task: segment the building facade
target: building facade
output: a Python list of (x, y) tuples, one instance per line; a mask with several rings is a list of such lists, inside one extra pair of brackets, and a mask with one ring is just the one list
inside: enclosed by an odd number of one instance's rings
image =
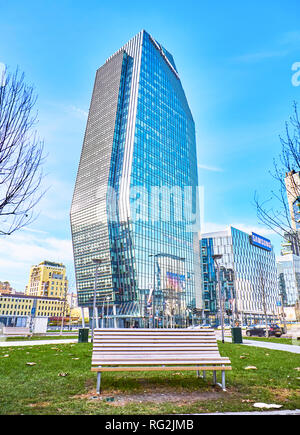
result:
[[(70, 213), (77, 289), (79, 306), (92, 307), (94, 284), (96, 289), (98, 311), (117, 317), (120, 326), (128, 326), (132, 320), (142, 325), (158, 325), (183, 324), (188, 309), (202, 306), (197, 219), (197, 188), (198, 182), (194, 123), (173, 57), (169, 52), (150, 35), (144, 29), (107, 60), (97, 71)], [(96, 280), (94, 258), (101, 262)]]
[(69, 307), (65, 304), (63, 300), (59, 298), (51, 298), (35, 296), (30, 296), (23, 293), (15, 293), (13, 294), (0, 294), (0, 324), (7, 326), (23, 326), (21, 327), (29, 326), (31, 321), (35, 318), (39, 317), (54, 318), (62, 318), (63, 315), (68, 315), (69, 311)]
[(285, 306), (294, 306), (300, 299), (300, 257), (292, 254), (282, 256), (277, 259), (277, 265), (279, 288), (281, 296), (281, 303)]
[(66, 267), (61, 263), (57, 263), (48, 261), (44, 261), (39, 264), (31, 267), (30, 271), (28, 284), (25, 290), (26, 295), (31, 296), (47, 297), (52, 298), (66, 299), (68, 291), (68, 280), (66, 274)]
[(221, 264), (218, 277), (218, 271), (213, 257), (214, 253), (214, 249), (213, 238), (202, 238), (200, 241), (200, 253), (202, 278), (203, 298), (204, 305), (203, 316), (204, 322), (217, 327), (220, 323), (220, 302), (218, 286), (218, 282), (220, 280), (222, 300), (223, 301), (222, 308), (224, 314), (225, 324), (233, 324), (233, 301), (235, 300), (234, 283), (234, 274), (232, 268), (225, 268)]
[(254, 233), (250, 234), (231, 227), (224, 231), (201, 235), (201, 256), (203, 291), (205, 303), (205, 315), (206, 319), (217, 314), (219, 307), (218, 296), (215, 288), (216, 284), (216, 268), (212, 255), (222, 255), (218, 261), (225, 278), (219, 277), (227, 291), (223, 290), (222, 300), (224, 301), (224, 311), (232, 315), (234, 320), (249, 324), (263, 319), (266, 313), (270, 321), (278, 319), (278, 301), (280, 300), (277, 279), (276, 262), (273, 248), (269, 240)]

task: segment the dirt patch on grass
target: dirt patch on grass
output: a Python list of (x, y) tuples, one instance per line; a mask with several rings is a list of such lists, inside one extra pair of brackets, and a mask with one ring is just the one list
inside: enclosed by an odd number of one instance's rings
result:
[(294, 392), (295, 394), (296, 390), (280, 389), (277, 389), (269, 388), (270, 393), (279, 401), (284, 402), (284, 401), (288, 401), (293, 394)]
[(111, 396), (101, 399), (114, 406), (123, 406), (130, 403), (153, 403), (157, 404), (169, 402), (170, 403), (179, 403), (183, 405), (188, 404), (199, 401), (204, 401), (218, 399), (222, 396), (222, 393), (212, 392), (176, 392), (154, 393), (149, 392), (145, 393), (126, 395), (119, 395), (113, 396), (114, 401), (109, 401)]
[(77, 399), (93, 401), (101, 401), (114, 406), (123, 406), (132, 403), (153, 403), (157, 404), (169, 402), (170, 403), (179, 403), (183, 405), (199, 401), (206, 401), (220, 399), (228, 397), (228, 393), (220, 391), (202, 392), (195, 391), (191, 392), (161, 391), (154, 390), (156, 391), (145, 391), (142, 393), (134, 393), (130, 394), (117, 391), (111, 391), (108, 393), (102, 393), (101, 395), (97, 395), (95, 390), (87, 394), (73, 396), (72, 399)]

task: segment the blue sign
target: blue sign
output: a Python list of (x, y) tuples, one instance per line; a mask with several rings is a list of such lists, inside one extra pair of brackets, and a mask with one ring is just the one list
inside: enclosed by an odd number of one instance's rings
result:
[(252, 232), (251, 241), (252, 244), (268, 251), (271, 251), (272, 249), (271, 241), (257, 234)]

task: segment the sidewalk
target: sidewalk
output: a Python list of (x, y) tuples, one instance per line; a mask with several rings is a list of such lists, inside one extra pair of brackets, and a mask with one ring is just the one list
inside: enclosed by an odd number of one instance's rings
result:
[[(243, 342), (242, 345), (258, 347), (274, 350), (278, 350), (285, 351), (293, 353), (300, 354), (300, 342), (299, 340), (299, 345), (290, 345), (277, 343), (261, 341), (257, 340), (252, 340), (243, 338)], [(227, 342), (232, 342), (232, 338), (230, 338), (225, 336), (224, 341)], [(221, 340), (221, 334), (216, 334), (217, 340)]]
[(64, 344), (77, 343), (79, 339), (65, 339), (61, 338), (63, 339), (52, 340), (54, 339), (46, 340), (34, 340), (8, 341), (1, 341), (0, 339), (0, 348), (3, 347), (7, 347), (28, 346), (41, 345)]
[(295, 409), (297, 410), (286, 410), (266, 411), (259, 411), (239, 412), (223, 412), (225, 413), (219, 412), (212, 413), (192, 414), (188, 414), (191, 415), (198, 415), (202, 416), (207, 415), (211, 415), (215, 416), (222, 415), (300, 415), (300, 409)]

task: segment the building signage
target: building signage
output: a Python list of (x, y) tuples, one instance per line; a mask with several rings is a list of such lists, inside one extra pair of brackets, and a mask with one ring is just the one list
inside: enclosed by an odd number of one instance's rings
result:
[(250, 237), (251, 241), (252, 244), (268, 251), (271, 251), (272, 249), (271, 241), (257, 234), (252, 232), (252, 236)]
[(170, 289), (178, 291), (185, 289), (185, 275), (169, 272), (167, 270), (166, 274), (167, 280), (167, 289)]

